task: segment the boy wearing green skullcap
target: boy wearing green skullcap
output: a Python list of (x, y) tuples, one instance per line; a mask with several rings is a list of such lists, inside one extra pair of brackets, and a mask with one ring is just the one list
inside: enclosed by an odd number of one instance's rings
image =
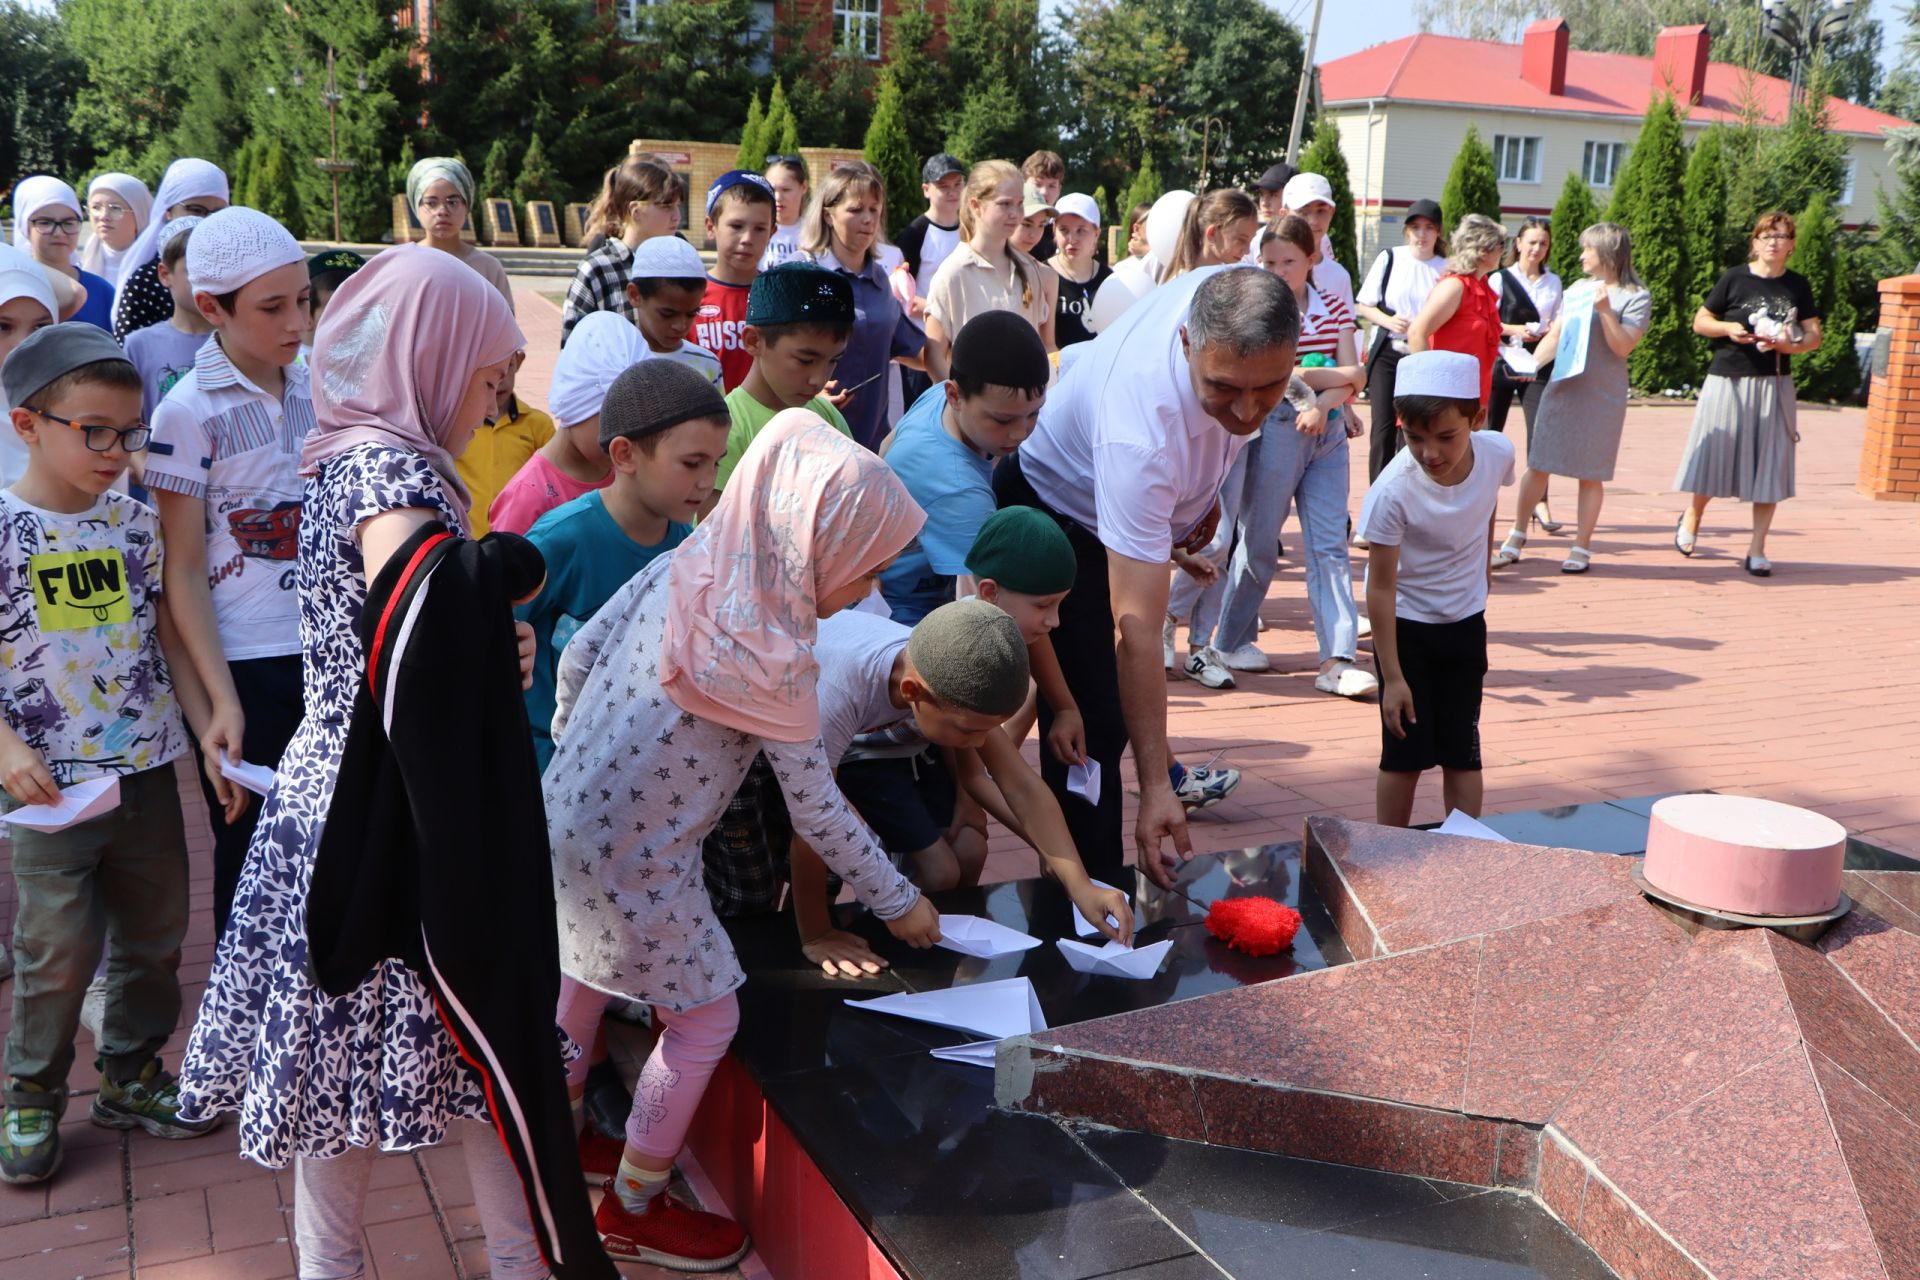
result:
[[(979, 598), (942, 605), (911, 629), (885, 617), (853, 608), (821, 623), (814, 651), (820, 669), (817, 688), (824, 750), (837, 762), (836, 781), (847, 798), (922, 890), (935, 891), (976, 883), (986, 854), (984, 832), (959, 818), (956, 801), (962, 790), (1033, 847), (1087, 919), (1117, 922), (1103, 931), (1127, 941), (1132, 933), (1125, 895), (1093, 884), (1080, 861), (1056, 800), (999, 726), (1026, 703), (1028, 682), (1026, 638), (1008, 614)], [(832, 929), (825, 863), (796, 837), (791, 860), (793, 896), (803, 952), (830, 976), (857, 976), (885, 965), (860, 938)]]

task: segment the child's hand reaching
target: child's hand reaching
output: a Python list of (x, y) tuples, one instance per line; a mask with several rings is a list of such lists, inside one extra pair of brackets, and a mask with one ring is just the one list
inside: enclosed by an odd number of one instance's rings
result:
[(802, 944), (802, 953), (811, 963), (819, 965), (827, 978), (858, 978), (876, 975), (888, 967), (888, 962), (872, 950), (865, 940), (853, 934), (834, 929), (829, 929), (820, 935)]
[(923, 894), (908, 912), (886, 923), (890, 932), (897, 938), (916, 948), (923, 949), (931, 947), (940, 941), (939, 912)]
[(1046, 738), (1047, 748), (1056, 759), (1066, 764), (1084, 764), (1087, 758), (1084, 722), (1077, 708), (1069, 708), (1055, 714)]
[(22, 805), (59, 804), (60, 790), (41, 756), (17, 736), (9, 732), (0, 746), (0, 784), (11, 797)]
[(531, 687), (534, 660), (536, 652), (536, 638), (531, 624), (517, 620), (514, 624), (518, 651), (518, 659), (522, 682), (523, 691)]
[(1077, 909), (1108, 938), (1126, 945), (1132, 945), (1134, 926), (1133, 912), (1126, 895), (1121, 890), (1105, 888), (1087, 880), (1070, 895)]
[(1403, 679), (1394, 679), (1386, 682), (1381, 691), (1381, 704), (1383, 717), (1387, 730), (1399, 739), (1407, 738), (1407, 727), (1417, 723), (1410, 687)]
[(1203, 585), (1210, 585), (1218, 575), (1218, 569), (1209, 561), (1182, 547), (1175, 546), (1172, 553), (1173, 564)]

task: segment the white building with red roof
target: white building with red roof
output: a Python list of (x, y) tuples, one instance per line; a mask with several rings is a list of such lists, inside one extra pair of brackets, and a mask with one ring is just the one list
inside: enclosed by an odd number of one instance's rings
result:
[[(1789, 82), (1709, 59), (1710, 35), (1704, 25), (1663, 29), (1652, 57), (1571, 50), (1567, 22), (1553, 17), (1532, 23), (1518, 45), (1419, 33), (1323, 64), (1318, 68), (1324, 109), (1338, 124), (1355, 195), (1364, 268), (1382, 243), (1398, 243), (1403, 210), (1417, 198), (1438, 199), (1469, 122), (1494, 149), (1507, 222), (1550, 212), (1569, 171), (1582, 174), (1604, 207), (1650, 103), (1659, 95), (1673, 94), (1690, 137), (1716, 121), (1739, 121), (1751, 111), (1771, 124), (1786, 118), (1790, 94)], [(1839, 213), (1849, 226), (1874, 220), (1879, 187), (1893, 183), (1884, 132), (1910, 122), (1836, 98), (1829, 103), (1831, 129), (1848, 137), (1851, 156)]]

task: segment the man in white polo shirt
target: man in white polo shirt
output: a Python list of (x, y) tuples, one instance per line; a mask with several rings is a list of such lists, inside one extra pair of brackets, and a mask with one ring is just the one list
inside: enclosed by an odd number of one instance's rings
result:
[[(1035, 433), (994, 472), (999, 506), (1034, 505), (1058, 519), (1075, 548), (1079, 571), (1051, 638), (1085, 723), (1087, 755), (1100, 768), (1096, 803), (1068, 787), (1068, 765), (1042, 750), (1042, 775), (1058, 797), (1086, 866), (1097, 877), (1123, 867), (1120, 758), (1131, 740), (1141, 799), (1134, 833), (1139, 866), (1157, 882), (1167, 884), (1174, 861), (1162, 853), (1167, 840), (1182, 858), (1191, 853), (1184, 813), (1170, 782), (1160, 630), (1168, 599), (1172, 547), (1203, 547), (1217, 525), (1219, 488), (1230, 464), (1284, 394), (1293, 371), (1300, 316), (1291, 293), (1277, 276), (1234, 265), (1193, 271), (1153, 291), (1081, 350), (1043, 407)], [(1042, 739), (1052, 719), (1043, 703)]]

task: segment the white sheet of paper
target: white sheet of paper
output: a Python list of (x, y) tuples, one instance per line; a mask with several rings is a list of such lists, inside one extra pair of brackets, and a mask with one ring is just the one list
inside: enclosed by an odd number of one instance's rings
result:
[(1080, 796), (1093, 805), (1098, 805), (1101, 791), (1101, 769), (1098, 761), (1090, 759), (1084, 764), (1070, 764), (1067, 781), (1069, 791)]
[(1510, 839), (1460, 810), (1454, 808), (1436, 831), (1443, 834), (1464, 836), (1505, 843), (1512, 843)]
[(1499, 348), (1499, 355), (1510, 371), (1518, 377), (1529, 378), (1537, 376), (1538, 364), (1534, 354), (1521, 345), (1503, 343)]
[(0, 816), (0, 821), (42, 832), (53, 832), (106, 813), (120, 803), (120, 786), (118, 777), (106, 777), (79, 783), (62, 790), (60, 802), (54, 805), (26, 805)]
[(263, 797), (267, 795), (276, 777), (275, 771), (264, 766), (243, 761), (238, 764), (232, 763), (224, 754), (218, 758), (218, 765), (222, 775), (254, 793)]
[(997, 1040), (970, 1042), (956, 1046), (930, 1049), (931, 1056), (944, 1060), (993, 1069), (996, 1064)]
[(848, 999), (844, 1002), (851, 1007), (885, 1013), (996, 1039), (1048, 1029), (1030, 979), (1023, 977), (959, 986), (937, 991), (899, 993), (871, 999)]
[(1152, 978), (1158, 971), (1172, 945), (1171, 939), (1139, 948), (1131, 948), (1110, 940), (1102, 947), (1067, 939), (1059, 939), (1056, 944), (1072, 968), (1079, 972), (1133, 979)]
[(1040, 939), (990, 920), (970, 915), (951, 915), (942, 913), (938, 918), (942, 937), (938, 945), (968, 956), (990, 959), (1031, 949), (1039, 945)]
[(1585, 281), (1566, 291), (1560, 321), (1561, 329), (1550, 381), (1560, 382), (1582, 375), (1585, 369), (1591, 336), (1596, 291), (1591, 281)]
[[(1101, 930), (1079, 910), (1077, 905), (1074, 909), (1074, 926), (1076, 934), (1081, 938), (1101, 936)], [(1114, 886), (1093, 879), (1092, 884), (1099, 889), (1112, 890)], [(1118, 925), (1118, 921), (1111, 916), (1107, 916), (1108, 922)]]

